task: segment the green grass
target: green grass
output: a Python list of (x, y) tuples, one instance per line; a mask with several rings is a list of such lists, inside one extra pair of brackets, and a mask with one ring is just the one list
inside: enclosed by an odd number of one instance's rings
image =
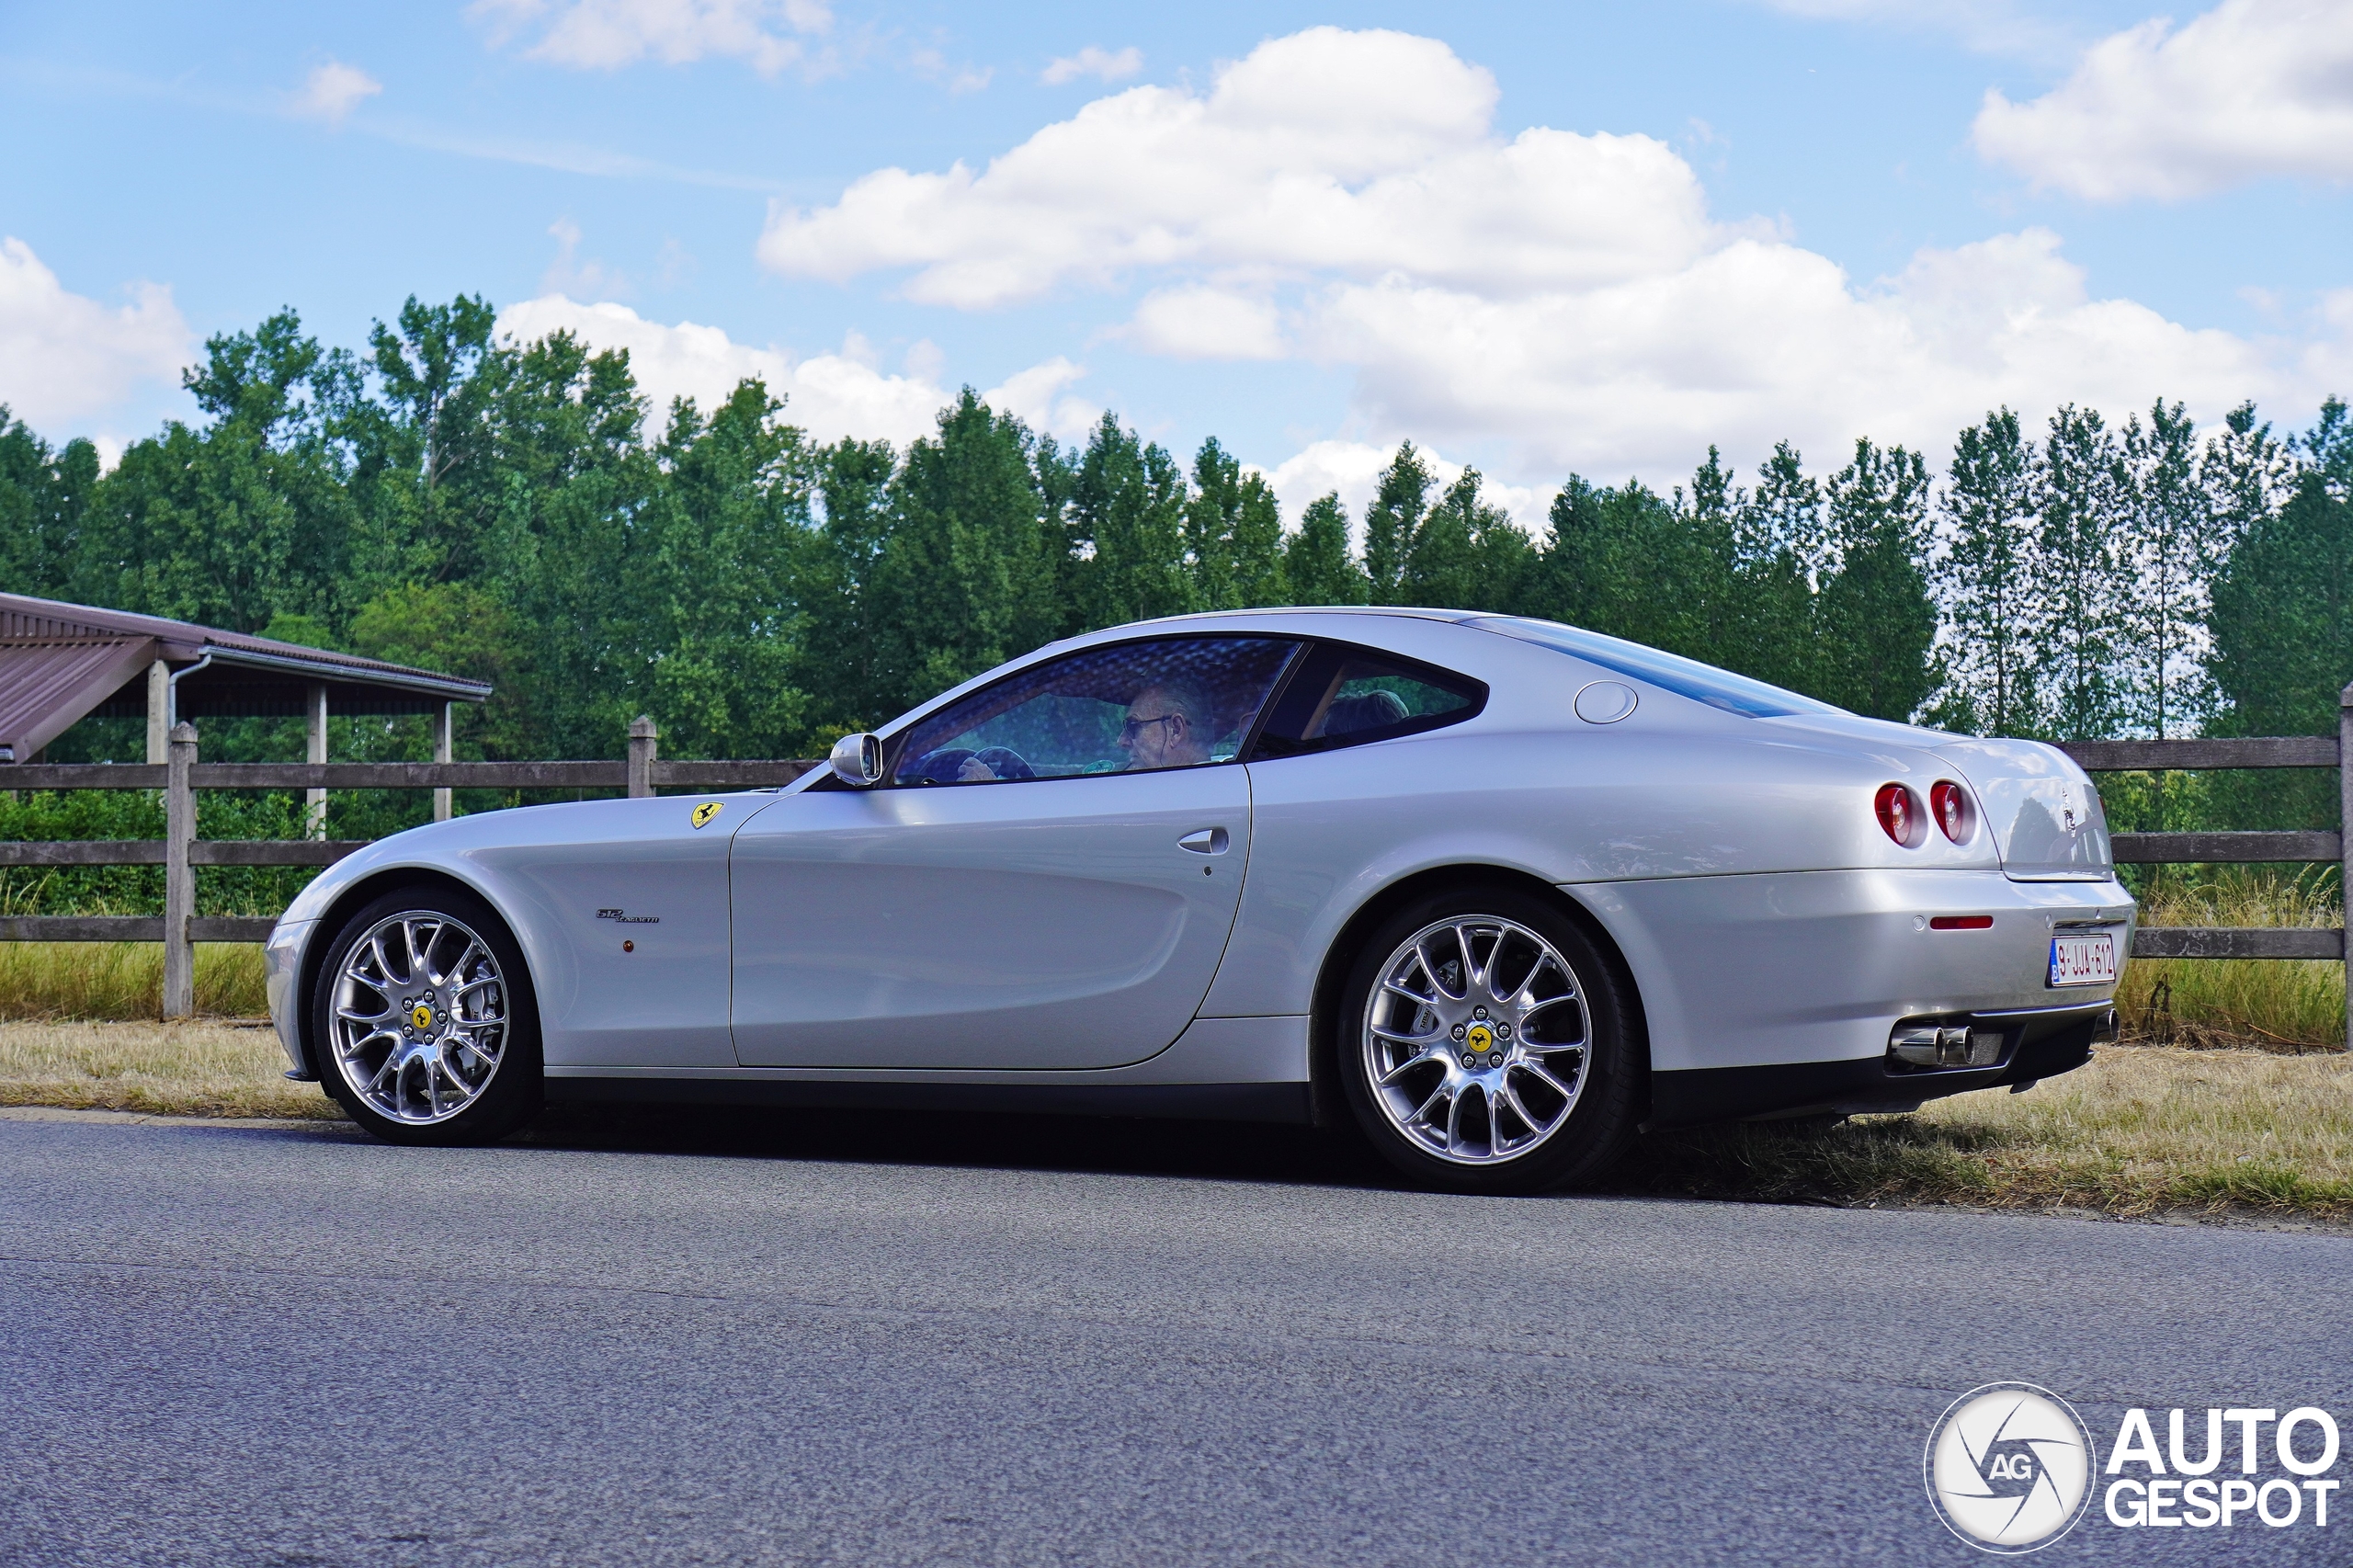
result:
[[(0, 1019), (149, 1020), (160, 1017), (163, 947), (158, 943), (0, 943)], [(202, 1016), (256, 1018), (267, 1013), (260, 946), (250, 944), (199, 944), (196, 949), (196, 1009)]]
[[(2129, 964), (2117, 999), (2128, 1036), (2153, 1043), (2234, 1047), (2289, 1051), (2342, 1051), (2346, 1040), (2344, 967), (2335, 961), (2140, 960)], [(2251, 868), (2169, 868), (2167, 876), (2143, 902), (2143, 926), (2335, 927), (2341, 924), (2341, 907), (2321, 867), (2295, 876)]]

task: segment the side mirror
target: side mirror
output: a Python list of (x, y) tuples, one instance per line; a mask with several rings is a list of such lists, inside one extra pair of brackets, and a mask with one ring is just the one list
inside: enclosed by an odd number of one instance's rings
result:
[(830, 767), (835, 777), (853, 788), (867, 789), (881, 782), (882, 776), (882, 745), (880, 737), (872, 733), (856, 733), (843, 736), (833, 747), (830, 757)]

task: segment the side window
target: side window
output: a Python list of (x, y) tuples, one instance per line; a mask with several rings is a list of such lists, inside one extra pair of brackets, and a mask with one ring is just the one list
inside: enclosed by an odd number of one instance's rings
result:
[(1370, 650), (1323, 643), (1305, 660), (1279, 699), (1256, 742), (1255, 759), (1335, 749), (1425, 732), (1468, 720), (1483, 709), (1488, 692), (1483, 684), (1458, 674)]
[(1090, 649), (1022, 671), (918, 722), (897, 744), (890, 781), (896, 787), (986, 783), (1199, 766), (1234, 760), (1278, 680), (1302, 645), (1289, 639), (1232, 637), (1164, 638)]

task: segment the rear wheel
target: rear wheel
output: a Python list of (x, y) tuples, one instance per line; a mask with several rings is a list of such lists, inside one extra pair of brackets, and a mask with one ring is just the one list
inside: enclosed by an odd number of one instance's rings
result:
[(336, 937), (319, 969), (313, 997), (312, 1038), (324, 1086), (364, 1129), (389, 1142), (415, 1144), (458, 1144), (494, 1141), (528, 1120), (540, 1107), (542, 1067), (536, 1007), (520, 951), (499, 917), (479, 899), (446, 888), (418, 887), (390, 892), (356, 913)]
[(1475, 888), (1421, 900), (1391, 917), (1366, 941), (1350, 971), (1338, 1022), (1340, 1077), (1359, 1126), (1386, 1159), (1425, 1185), (1464, 1192), (1529, 1193), (1591, 1178), (1620, 1156), (1633, 1131), (1639, 1070), (1633, 1057), (1630, 999), (1601, 953), (1573, 920), (1549, 903), (1509, 888)]

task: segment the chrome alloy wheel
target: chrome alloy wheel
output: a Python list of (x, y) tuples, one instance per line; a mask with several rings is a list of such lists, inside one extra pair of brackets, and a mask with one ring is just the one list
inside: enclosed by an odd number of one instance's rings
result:
[(1384, 1116), (1409, 1141), (1437, 1157), (1465, 1165), (1491, 1165), (1520, 1158), (1545, 1142), (1565, 1124), (1586, 1084), (1589, 1019), (1581, 987), (1568, 962), (1552, 944), (1524, 925), (1496, 916), (1458, 915), (1429, 925), (1399, 946), (1382, 965), (1363, 1019), (1362, 1048), (1366, 1079)]
[(476, 1101), (498, 1072), (508, 1037), (508, 989), (489, 944), (461, 923), (431, 910), (392, 915), (369, 929), (347, 951), (331, 996), (332, 1041), (336, 1066), (346, 1084), (371, 1109), (395, 1122), (419, 1127), (447, 1121)]

